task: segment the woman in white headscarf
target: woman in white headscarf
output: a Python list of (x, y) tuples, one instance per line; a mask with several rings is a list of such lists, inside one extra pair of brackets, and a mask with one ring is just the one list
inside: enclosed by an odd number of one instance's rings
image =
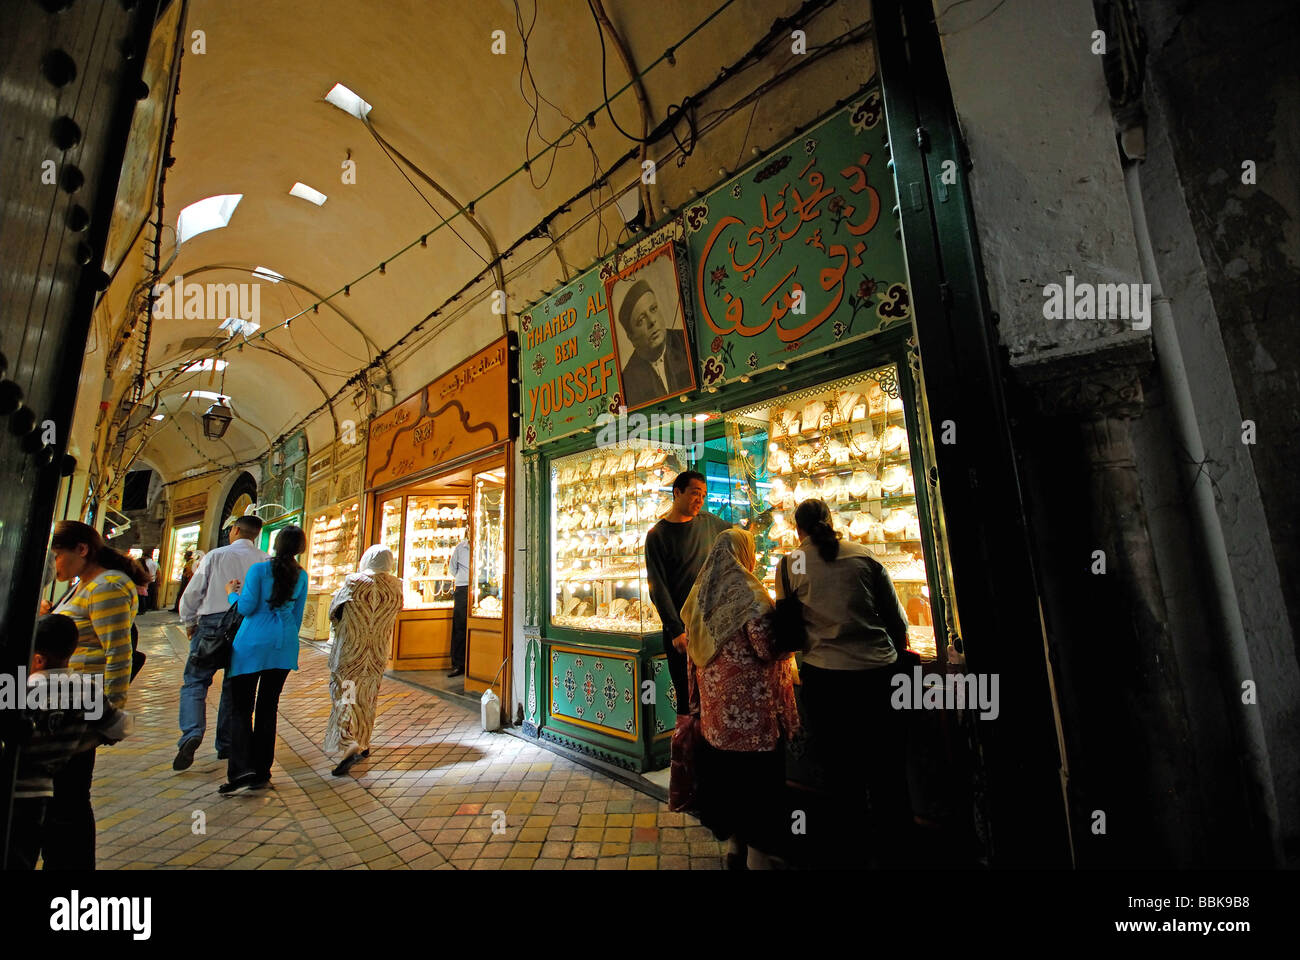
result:
[(793, 693), (794, 656), (775, 651), (771, 599), (754, 573), (755, 545), (749, 532), (732, 527), (718, 535), (681, 612), (686, 627), (692, 707), (698, 699), (703, 748), (697, 754), (697, 804), (700, 820), (720, 839), (730, 839), (729, 869), (760, 869), (769, 867), (767, 854), (774, 852), (780, 835), (780, 801), (784, 787), (784, 741), (799, 728), (799, 716)]
[(365, 551), (357, 573), (350, 574), (333, 596), (329, 611), (334, 637), (330, 658), (332, 708), (326, 731), (325, 748), (327, 752), (343, 751), (343, 757), (332, 772), (336, 776), (342, 776), (369, 751), (381, 678), (389, 655), (394, 624), (402, 605), (402, 580), (391, 574), (394, 564), (392, 549), (377, 543)]

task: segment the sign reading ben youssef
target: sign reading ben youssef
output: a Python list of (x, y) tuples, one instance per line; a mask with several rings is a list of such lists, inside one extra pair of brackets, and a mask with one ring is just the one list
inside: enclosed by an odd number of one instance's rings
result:
[(736, 176), (684, 211), (694, 279), (692, 286), (697, 313), (696, 334), (704, 387), (776, 366), (779, 362), (845, 344), (911, 317), (902, 240), (896, 235), (894, 180), (888, 168), (882, 100), (875, 87), (845, 109)]
[(570, 433), (594, 422), (600, 413), (615, 410), (621, 400), (614, 343), (609, 327), (605, 290), (597, 268), (591, 269), (533, 307), (521, 317), (521, 378), (523, 385), (523, 434), (525, 446)]

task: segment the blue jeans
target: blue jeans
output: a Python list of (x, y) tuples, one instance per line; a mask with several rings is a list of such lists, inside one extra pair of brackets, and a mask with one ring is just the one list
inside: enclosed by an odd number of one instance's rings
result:
[[(178, 747), (187, 740), (197, 737), (201, 740), (206, 730), (206, 694), (217, 668), (213, 668), (197, 665), (194, 660), (194, 654), (204, 634), (216, 630), (220, 625), (223, 613), (200, 616), (191, 644), (188, 659), (184, 670), (179, 709), (179, 723), (182, 731)], [(224, 672), (218, 711), (216, 745), (218, 752), (230, 752), (233, 740), (229, 676)]]

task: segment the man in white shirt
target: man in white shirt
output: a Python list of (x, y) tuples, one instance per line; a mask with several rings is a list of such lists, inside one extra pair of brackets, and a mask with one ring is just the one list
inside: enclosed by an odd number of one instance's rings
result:
[(465, 661), (470, 563), (470, 548), (468, 540), (462, 540), (453, 550), (449, 563), (449, 574), (454, 580), (454, 592), (451, 649), (452, 670), (448, 674), (449, 678), (463, 675), (465, 671)]
[[(191, 766), (206, 729), (206, 694), (216, 670), (195, 662), (194, 655), (202, 639), (208, 632), (217, 630), (229, 606), (226, 585), (231, 579), (242, 582), (251, 566), (269, 559), (256, 545), (263, 524), (259, 517), (249, 515), (236, 518), (230, 527), (230, 545), (212, 550), (203, 557), (180, 599), (178, 611), (191, 642), (180, 696), (179, 717), (181, 735), (173, 765), (173, 770), (183, 770)], [(219, 760), (226, 758), (232, 746), (231, 703), (228, 678), (224, 674), (218, 713), (216, 741)]]
[(142, 562), (151, 578), (146, 590), (147, 602), (144, 609), (139, 612), (151, 611), (157, 608), (157, 600), (159, 566), (152, 554), (157, 552), (156, 548), (152, 553), (145, 555)]

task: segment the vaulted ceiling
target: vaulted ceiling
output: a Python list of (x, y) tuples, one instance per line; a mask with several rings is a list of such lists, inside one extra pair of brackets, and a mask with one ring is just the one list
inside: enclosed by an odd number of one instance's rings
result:
[[(367, 393), (345, 383), (485, 269), (493, 255), (484, 236), (455, 209), (420, 173), (464, 205), (475, 199), (474, 218), (505, 252), (637, 144), (614, 128), (606, 111), (521, 172), (522, 163), (603, 104), (600, 35), (587, 0), (447, 2), (443, 0), (275, 0), (191, 0), (187, 12), (171, 167), (166, 173), (163, 260), (176, 256), (166, 274), (201, 283), (259, 283), (249, 272), (260, 265), (285, 276), (281, 283), (260, 282), (261, 333), (306, 310), (293, 323), (239, 349), (216, 329), (224, 317), (154, 319), (149, 350), (151, 386), (181, 365), (218, 354), (228, 362), (224, 388), (238, 417), (223, 442), (205, 441), (198, 418), (210, 401), (182, 396), (187, 390), (220, 390), (221, 374), (191, 373), (171, 378), (156, 392), (163, 420), (151, 421), (141, 456), (172, 480), (187, 470), (250, 458), (331, 398), (307, 429), (313, 450), (334, 439), (338, 422), (367, 416)], [(650, 194), (656, 218), (749, 161), (856, 89), (874, 71), (865, 2), (828, 2), (803, 20), (809, 54), (792, 53), (789, 27), (767, 54), (709, 94), (694, 111), (699, 142), (679, 165), (672, 135), (648, 146), (648, 157), (661, 161)], [(774, 21), (800, 10), (799, 0), (741, 0), (683, 40), (725, 0), (605, 0), (605, 12), (639, 72), (673, 48), (673, 61), (655, 64), (642, 80), (652, 128), (766, 36)], [(635, 188), (641, 167), (637, 159), (618, 168), (609, 186), (576, 201), (550, 223), (550, 233), (524, 242), (503, 264), (512, 328), (516, 311), (629, 238), (613, 197)], [(489, 274), (404, 343), (371, 376), (374, 402), (383, 410), (504, 331), (487, 298), (499, 282)], [(177, 215), (188, 204), (218, 194), (243, 194), (229, 224), (175, 245)], [(366, 123), (323, 100), (340, 82), (372, 104)], [(611, 105), (622, 129), (640, 135), (642, 115), (634, 89), (627, 89)], [(627, 85), (629, 73), (606, 32), (608, 91)], [(288, 193), (299, 180), (329, 197), (321, 207)], [(784, 71), (803, 66), (807, 67), (737, 108), (744, 97)], [(855, 42), (829, 52), (822, 48), (855, 31)], [(691, 146), (686, 120), (676, 125), (677, 138)]]

